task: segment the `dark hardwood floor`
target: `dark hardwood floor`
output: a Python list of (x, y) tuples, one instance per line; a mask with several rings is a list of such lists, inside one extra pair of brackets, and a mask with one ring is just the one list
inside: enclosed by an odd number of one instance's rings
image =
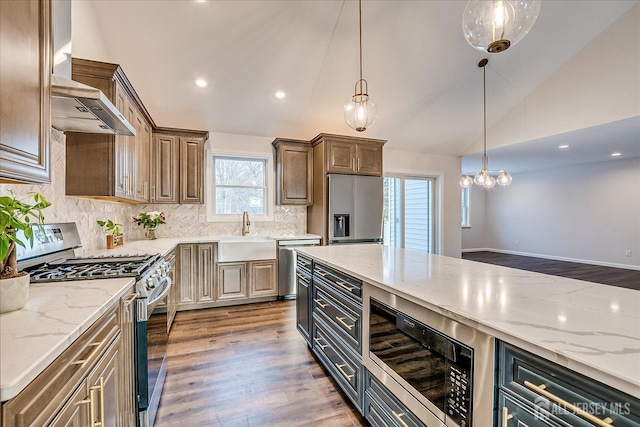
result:
[(337, 385), (315, 360), (295, 326), (295, 300), (271, 302), (183, 312), (177, 313), (169, 340), (168, 371), (156, 420), (155, 427), (180, 426), (196, 427), (201, 426), (323, 426), (348, 427), (369, 425), (341, 393)]
[(636, 270), (609, 267), (540, 258), (483, 251), (478, 252), (467, 252), (462, 254), (463, 259), (493, 264), (552, 275), (621, 287), (640, 290), (640, 271)]

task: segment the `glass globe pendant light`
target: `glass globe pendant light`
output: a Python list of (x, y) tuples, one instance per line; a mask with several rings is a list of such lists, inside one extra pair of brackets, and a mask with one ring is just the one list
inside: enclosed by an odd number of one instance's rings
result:
[(368, 91), (368, 84), (366, 80), (362, 78), (362, 30), (361, 7), (361, 0), (359, 0), (359, 37), (360, 79), (356, 82), (354, 94), (348, 102), (344, 104), (344, 118), (349, 127), (359, 132), (363, 132), (374, 124), (377, 117), (377, 108), (374, 102), (369, 98)]
[(541, 7), (541, 0), (469, 0), (464, 10), (462, 25), (464, 35), (469, 44), (479, 50), (491, 53), (499, 53), (518, 43), (532, 28), (539, 14)]

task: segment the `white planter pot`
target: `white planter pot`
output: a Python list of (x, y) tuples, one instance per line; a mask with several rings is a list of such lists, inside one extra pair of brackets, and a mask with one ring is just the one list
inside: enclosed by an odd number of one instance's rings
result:
[(21, 309), (26, 305), (28, 299), (29, 291), (30, 276), (27, 273), (26, 275), (13, 278), (0, 280), (0, 314)]

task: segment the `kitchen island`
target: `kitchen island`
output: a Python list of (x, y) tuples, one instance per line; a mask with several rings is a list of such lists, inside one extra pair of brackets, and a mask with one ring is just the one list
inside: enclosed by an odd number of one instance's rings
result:
[(551, 361), (635, 397), (640, 399), (640, 292), (632, 290), (575, 280), (374, 244), (366, 245), (341, 245), (300, 248), (299, 253), (384, 290)]

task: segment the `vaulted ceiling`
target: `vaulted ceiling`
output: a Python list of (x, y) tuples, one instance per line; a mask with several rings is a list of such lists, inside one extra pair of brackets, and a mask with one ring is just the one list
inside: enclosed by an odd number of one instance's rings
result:
[[(352, 0), (279, 1), (103, 0), (90, 2), (74, 2), (73, 23), (74, 56), (121, 64), (158, 126), (195, 128), (218, 132), (308, 139), (322, 132), (387, 139), (390, 148), (458, 156), (482, 135), (482, 75), (476, 63), (488, 55), (473, 49), (465, 40), (460, 25), (466, 1), (437, 1), (363, 1), (364, 78), (369, 81), (369, 94), (378, 106), (379, 116), (374, 126), (360, 135), (345, 125), (341, 108), (353, 93), (358, 74), (358, 3)], [(490, 55), (488, 74), (488, 98), (500, 101), (488, 104), (489, 125), (500, 119), (638, 1), (565, 0), (543, 2), (540, 16), (529, 34), (521, 42), (503, 53)], [(203, 89), (193, 85), (196, 78), (207, 79), (209, 86)], [(287, 92), (284, 101), (273, 97), (276, 90)], [(103, 42), (103, 49), (92, 48), (95, 39)], [(89, 16), (91, 23), (76, 24)]]

